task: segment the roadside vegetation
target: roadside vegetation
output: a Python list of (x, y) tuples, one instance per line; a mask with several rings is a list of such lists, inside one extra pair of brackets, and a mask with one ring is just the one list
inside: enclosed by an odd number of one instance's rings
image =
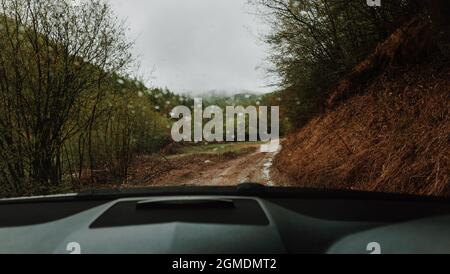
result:
[(271, 99), (281, 98), (281, 115), (291, 124), (292, 132), (283, 144), (283, 148), (274, 162), (278, 171), (287, 174), (292, 185), (320, 188), (341, 188), (373, 191), (396, 192), (427, 195), (450, 195), (450, 116), (449, 112), (450, 92), (449, 74), (450, 46), (450, 3), (444, 0), (420, 1), (382, 1), (382, 7), (369, 7), (357, 0), (343, 1), (321, 0), (308, 1), (292, 0), (253, 0), (261, 13), (272, 26), (272, 32), (265, 37), (268, 44), (272, 46), (271, 60), (274, 66), (273, 73), (279, 77), (281, 89)]
[(121, 180), (126, 180), (129, 166), (135, 154), (157, 152), (169, 142), (169, 112), (172, 107), (187, 99), (164, 89), (149, 89), (141, 82), (127, 73), (136, 63), (129, 51), (133, 44), (127, 41), (123, 24), (115, 17), (110, 8), (104, 1), (81, 1), (55, 0), (38, 1), (18, 0), (0, 0), (0, 196), (15, 196), (44, 194), (74, 190), (84, 181), (94, 184), (98, 173), (106, 172)]

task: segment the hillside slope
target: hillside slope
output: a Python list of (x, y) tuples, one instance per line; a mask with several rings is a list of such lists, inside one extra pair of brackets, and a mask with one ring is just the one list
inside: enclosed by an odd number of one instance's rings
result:
[(296, 133), (287, 137), (282, 150), (274, 162), (278, 170), (291, 179), (299, 186), (321, 188), (321, 187), (431, 195), (450, 195), (450, 116), (449, 112), (450, 94), (450, 68), (448, 60), (436, 55), (436, 45), (430, 35), (430, 30), (427, 25), (414, 21), (400, 29), (379, 46), (373, 54), (330, 91), (329, 110), (312, 120)]

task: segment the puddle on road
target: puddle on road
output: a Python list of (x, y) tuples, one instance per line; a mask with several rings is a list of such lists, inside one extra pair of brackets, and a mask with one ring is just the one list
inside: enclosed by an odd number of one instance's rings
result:
[(263, 174), (263, 178), (268, 181), (267, 182), (266, 185), (269, 186), (274, 186), (274, 185), (270, 177), (270, 170), (273, 164), (273, 160), (274, 158), (278, 153), (281, 149), (281, 145), (279, 144), (279, 140), (278, 140), (272, 144), (271, 143), (271, 147), (272, 151), (269, 152), (266, 160), (263, 165), (262, 174)]

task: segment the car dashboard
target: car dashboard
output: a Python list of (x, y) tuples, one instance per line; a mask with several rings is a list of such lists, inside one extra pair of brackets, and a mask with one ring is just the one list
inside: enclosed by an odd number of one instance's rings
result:
[(272, 254), (301, 253), (358, 254), (401, 253), (450, 253), (450, 204), (444, 200), (402, 198), (396, 196), (388, 198), (339, 195), (328, 197), (324, 195), (269, 195), (248, 195), (249, 193), (233, 193), (236, 195), (183, 195), (179, 193), (175, 195), (134, 195), (130, 197), (88, 198), (57, 199), (24, 201), (9, 201), (0, 203), (0, 253), (54, 253), (58, 254), (77, 253), (87, 254), (95, 253), (198, 254)]

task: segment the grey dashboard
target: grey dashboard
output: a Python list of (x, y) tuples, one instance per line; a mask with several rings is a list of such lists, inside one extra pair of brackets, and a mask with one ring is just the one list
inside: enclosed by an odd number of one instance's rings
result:
[[(60, 201), (49, 204), (27, 203), (0, 204), (0, 253), (161, 253), (184, 254), (262, 254), (305, 253), (355, 253), (368, 254), (373, 252), (373, 244), (382, 253), (450, 253), (450, 207), (448, 203), (435, 203), (363, 200), (327, 199), (261, 198), (253, 196), (189, 195), (171, 196), (147, 196), (91, 202), (77, 209)], [(49, 212), (50, 207), (56, 211), (46, 219), (41, 212)], [(68, 212), (63, 208), (71, 208)]]

